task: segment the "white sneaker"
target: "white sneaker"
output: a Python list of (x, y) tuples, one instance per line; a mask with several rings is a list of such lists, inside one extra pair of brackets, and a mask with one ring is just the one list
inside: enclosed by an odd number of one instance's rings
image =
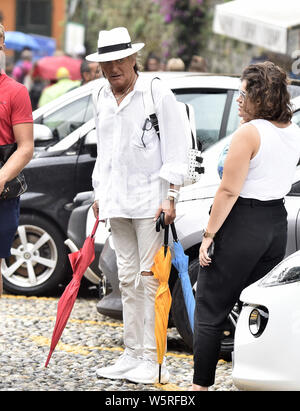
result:
[(125, 374), (129, 371), (134, 369), (138, 366), (141, 361), (141, 360), (137, 358), (132, 356), (126, 352), (124, 352), (118, 359), (114, 365), (97, 369), (96, 372), (97, 377), (100, 377), (112, 379), (121, 379), (125, 378)]
[[(159, 365), (156, 360), (144, 359), (140, 363), (135, 369), (127, 372), (125, 378), (132, 382), (146, 384), (153, 384), (159, 382)], [(168, 383), (169, 379), (169, 374), (164, 361), (161, 367), (161, 373), (160, 384), (164, 384)]]

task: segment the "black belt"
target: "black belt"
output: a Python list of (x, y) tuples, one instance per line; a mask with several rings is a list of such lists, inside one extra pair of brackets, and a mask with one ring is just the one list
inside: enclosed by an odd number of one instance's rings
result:
[(246, 198), (238, 197), (236, 204), (243, 205), (249, 205), (253, 207), (259, 206), (266, 207), (282, 205), (284, 204), (284, 200), (283, 198), (279, 199), (264, 201), (259, 200), (250, 198)]

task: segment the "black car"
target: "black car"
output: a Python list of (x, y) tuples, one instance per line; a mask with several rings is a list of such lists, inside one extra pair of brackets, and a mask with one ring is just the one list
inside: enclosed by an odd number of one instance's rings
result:
[(24, 170), (25, 177), (28, 185), (28, 191), (21, 196), (21, 210), (19, 226), (11, 250), (11, 257), (2, 260), (2, 269), (4, 288), (7, 292), (26, 295), (44, 295), (56, 289), (58, 285), (68, 278), (70, 267), (68, 260), (68, 251), (64, 243), (67, 236), (68, 221), (72, 210), (72, 202), (75, 195), (79, 192), (92, 190), (91, 181), (91, 176), (96, 156), (96, 145), (94, 123), (92, 119), (85, 127), (85, 130), (78, 129), (69, 135), (61, 145), (57, 144), (51, 149), (36, 151), (34, 157)]

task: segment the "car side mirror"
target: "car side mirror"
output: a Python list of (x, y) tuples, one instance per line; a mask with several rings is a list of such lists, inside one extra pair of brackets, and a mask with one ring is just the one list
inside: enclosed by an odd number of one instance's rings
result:
[(39, 124), (35, 124), (34, 123), (33, 128), (34, 141), (40, 143), (49, 143), (52, 139), (53, 141), (53, 135), (51, 129), (45, 125)]
[(97, 157), (97, 138), (96, 131), (97, 130), (93, 129), (85, 136), (84, 146), (85, 146), (86, 151), (90, 153), (92, 157)]

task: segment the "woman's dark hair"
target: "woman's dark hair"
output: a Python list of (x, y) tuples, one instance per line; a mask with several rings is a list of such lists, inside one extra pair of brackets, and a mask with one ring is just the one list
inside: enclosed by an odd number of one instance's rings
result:
[(254, 113), (251, 113), (252, 117), (258, 119), (258, 118), (285, 123), (289, 122), (291, 120), (293, 113), (291, 106), (289, 93), (287, 89), (288, 81), (287, 76), (285, 71), (270, 61), (266, 61), (266, 62), (249, 65), (242, 73), (241, 80), (246, 80), (247, 84), (246, 85), (247, 97), (254, 105)]

